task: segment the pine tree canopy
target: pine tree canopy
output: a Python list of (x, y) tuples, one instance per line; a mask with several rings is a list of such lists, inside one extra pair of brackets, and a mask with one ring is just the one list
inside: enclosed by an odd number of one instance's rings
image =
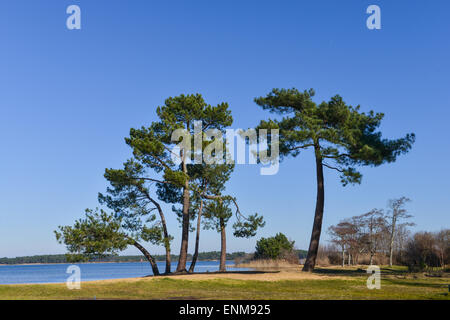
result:
[(102, 210), (95, 210), (86, 209), (86, 214), (85, 218), (77, 220), (73, 226), (59, 226), (59, 231), (55, 231), (57, 242), (65, 244), (69, 252), (67, 256), (68, 261), (87, 261), (93, 258), (109, 255), (115, 255), (120, 251), (124, 250), (127, 246), (133, 243), (133, 240), (128, 237), (122, 226), (122, 219), (113, 214), (109, 214)]
[(343, 185), (350, 183), (360, 183), (362, 175), (356, 170), (356, 166), (378, 166), (384, 163), (394, 162), (398, 156), (410, 150), (415, 140), (415, 135), (411, 133), (402, 138), (390, 140), (382, 137), (381, 132), (377, 131), (385, 114), (372, 112), (362, 113), (359, 105), (355, 107), (346, 104), (339, 95), (334, 96), (327, 102), (315, 103), (312, 99), (315, 93), (313, 89), (302, 92), (294, 88), (292, 89), (274, 89), (265, 97), (256, 98), (255, 102), (264, 109), (276, 114), (283, 116), (281, 120), (271, 119), (261, 122), (257, 129), (279, 129), (279, 142), (280, 158), (291, 156), (296, 157), (302, 149), (314, 147), (317, 158), (322, 160), (324, 166), (340, 172)]

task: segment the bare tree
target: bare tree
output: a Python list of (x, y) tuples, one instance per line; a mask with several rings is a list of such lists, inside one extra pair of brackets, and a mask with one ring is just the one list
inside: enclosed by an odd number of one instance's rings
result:
[[(349, 251), (350, 243), (352, 238), (352, 234), (356, 232), (354, 225), (348, 221), (342, 221), (334, 226), (334, 225), (329, 227), (328, 232), (332, 238), (332, 242), (341, 248), (342, 260), (342, 268), (345, 264), (345, 255), (346, 247)], [(350, 258), (350, 253), (349, 256)]]
[[(407, 244), (411, 236), (411, 231), (407, 228), (412, 224), (408, 223), (402, 223), (397, 225), (396, 229), (396, 233), (394, 238), (394, 252), (397, 252), (397, 259), (399, 262), (403, 262), (404, 258), (404, 253), (406, 249)], [(387, 227), (389, 236), (390, 234), (389, 227), (388, 229)]]
[(408, 243), (406, 253), (406, 261), (408, 266), (411, 271), (417, 272), (440, 266), (440, 260), (435, 246), (436, 242), (435, 234), (428, 232), (417, 232), (413, 236)]
[[(390, 231), (389, 254), (389, 266), (393, 266), (393, 258), (394, 244), (397, 227), (398, 222), (402, 219), (404, 220), (408, 219), (412, 217), (407, 211), (404, 207), (405, 207), (406, 203), (412, 201), (406, 197), (401, 197), (401, 198), (390, 200), (388, 206), (389, 207), (388, 216), (387, 216), (390, 221)], [(404, 223), (405, 226), (410, 226), (415, 225), (412, 223)]]
[(352, 262), (354, 264), (358, 264), (360, 255), (367, 250), (368, 236), (365, 232), (364, 227), (365, 222), (363, 216), (355, 216), (351, 217), (348, 221), (352, 226), (353, 230), (349, 235), (349, 266)]
[(435, 239), (435, 244), (434, 242), (435, 249), (439, 257), (440, 264), (442, 268), (445, 268), (447, 259), (447, 254), (450, 250), (450, 229), (444, 229), (434, 235)]
[(379, 209), (372, 209), (371, 211), (363, 215), (359, 216), (361, 222), (360, 227), (362, 235), (362, 241), (365, 246), (367, 251), (370, 256), (370, 265), (374, 264), (373, 263), (373, 258), (380, 248), (382, 244), (382, 240), (386, 226), (386, 222), (383, 211)]

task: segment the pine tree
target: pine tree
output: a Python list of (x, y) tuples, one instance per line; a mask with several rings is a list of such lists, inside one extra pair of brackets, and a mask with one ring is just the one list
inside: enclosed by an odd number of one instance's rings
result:
[[(65, 244), (69, 252), (66, 256), (68, 261), (89, 261), (93, 259), (110, 255), (116, 255), (121, 251), (125, 250), (129, 245), (133, 245), (142, 252), (151, 265), (154, 275), (160, 275), (159, 270), (155, 259), (143, 246), (140, 241), (146, 241), (156, 244), (161, 242), (162, 237), (159, 226), (150, 226), (138, 227), (126, 224), (121, 217), (113, 213), (108, 213), (103, 210), (97, 210), (86, 209), (85, 217), (76, 221), (73, 226), (59, 226), (55, 233), (57, 241)], [(155, 220), (155, 214), (147, 218), (147, 222), (151, 222)]]
[[(194, 126), (196, 121), (201, 121), (201, 133), (209, 129), (216, 129), (221, 131), (232, 124), (232, 117), (227, 103), (222, 103), (215, 106), (208, 105), (200, 94), (193, 95), (182, 95), (166, 99), (164, 105), (157, 108), (158, 121), (154, 122), (147, 128), (131, 129), (129, 138), (126, 138), (126, 142), (133, 150), (134, 157), (144, 166), (162, 174), (163, 180), (151, 179), (158, 183), (158, 187), (173, 193), (166, 195), (160, 190), (159, 194), (168, 199), (172, 196), (176, 197), (178, 192), (181, 192), (181, 199), (171, 199), (172, 202), (181, 200), (182, 206), (182, 234), (179, 259), (176, 272), (186, 272), (190, 220), (192, 216), (190, 208), (191, 202), (191, 186), (188, 171), (188, 165), (193, 154), (191, 150), (181, 147), (178, 154), (173, 153), (173, 148), (179, 141), (172, 141), (172, 134), (178, 129), (185, 130), (186, 134), (194, 137)], [(173, 158), (179, 159), (179, 165)], [(162, 185), (171, 184), (167, 187)]]
[(171, 253), (170, 244), (173, 238), (168, 232), (165, 215), (160, 204), (152, 194), (151, 188), (154, 181), (147, 181), (149, 174), (142, 165), (134, 159), (129, 159), (124, 165), (124, 169), (106, 169), (104, 176), (110, 183), (111, 187), (108, 187), (106, 195), (99, 193), (98, 197), (100, 204), (105, 204), (119, 216), (124, 219), (124, 223), (130, 228), (133, 228), (135, 232), (141, 232), (147, 227), (147, 223), (153, 219), (155, 209), (158, 213), (159, 217), (159, 223), (151, 228), (160, 228), (162, 237), (160, 242), (155, 244), (163, 244), (166, 254), (166, 261), (165, 274), (171, 273)]
[[(288, 156), (297, 157), (303, 149), (312, 148), (315, 154), (317, 185), (317, 199), (313, 226), (307, 258), (302, 271), (310, 271), (314, 269), (319, 246), (324, 208), (324, 184), (323, 167), (340, 172), (341, 181), (344, 186), (350, 183), (361, 183), (362, 174), (356, 170), (356, 166), (377, 166), (395, 161), (399, 155), (406, 153), (410, 150), (415, 140), (415, 134), (408, 134), (403, 138), (391, 140), (382, 138), (381, 132), (377, 131), (384, 116), (382, 113), (365, 113), (360, 111), (360, 106), (354, 107), (346, 104), (339, 95), (334, 96), (329, 101), (318, 104), (313, 101), (314, 89), (302, 92), (295, 89), (274, 89), (265, 97), (256, 98), (255, 102), (265, 110), (283, 116), (282, 120), (261, 121), (257, 129), (279, 129), (279, 140), (280, 160)], [(270, 147), (270, 134), (268, 143)]]

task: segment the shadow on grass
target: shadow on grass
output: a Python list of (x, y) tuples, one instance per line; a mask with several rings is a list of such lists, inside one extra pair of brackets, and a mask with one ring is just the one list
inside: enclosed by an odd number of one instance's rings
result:
[(406, 269), (402, 269), (387, 267), (382, 267), (381, 269), (381, 273), (384, 274), (401, 275), (409, 274), (408, 270)]
[[(319, 267), (314, 269), (313, 273), (328, 275), (345, 276), (355, 276), (366, 275), (368, 266), (356, 268), (355, 269), (337, 268), (321, 268)], [(381, 267), (380, 270), (382, 275), (403, 275), (408, 274), (408, 271), (400, 269), (387, 267)]]
[(366, 270), (360, 269), (340, 269), (320, 268), (315, 268), (313, 272), (313, 273), (320, 274), (328, 275), (345, 276), (352, 276), (366, 274)]
[(415, 279), (411, 281), (399, 280), (395, 279), (391, 279), (387, 278), (389, 279), (383, 279), (383, 282), (386, 282), (390, 284), (404, 286), (418, 287), (431, 288), (441, 288), (446, 289), (450, 285), (443, 283), (433, 283), (418, 281)]

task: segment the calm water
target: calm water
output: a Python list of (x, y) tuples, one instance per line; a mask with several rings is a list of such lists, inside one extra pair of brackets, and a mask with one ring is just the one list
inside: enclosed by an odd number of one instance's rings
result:
[[(0, 266), (0, 284), (42, 283), (64, 283), (70, 275), (66, 271), (71, 264), (47, 264), (45, 265), (18, 265), (10, 266), (6, 265)], [(131, 263), (103, 263), (75, 264), (81, 268), (81, 280), (86, 281), (112, 279), (138, 277), (140, 277), (153, 274), (151, 268), (148, 262), (133, 262)], [(196, 272), (207, 272), (219, 271), (219, 261), (198, 261), (196, 265)], [(164, 273), (165, 267), (165, 262), (158, 262), (159, 271)], [(232, 268), (231, 270), (237, 271), (248, 270), (243, 268)], [(176, 270), (176, 263), (172, 263), (172, 270)], [(227, 265), (232, 266), (234, 261), (227, 261)]]

